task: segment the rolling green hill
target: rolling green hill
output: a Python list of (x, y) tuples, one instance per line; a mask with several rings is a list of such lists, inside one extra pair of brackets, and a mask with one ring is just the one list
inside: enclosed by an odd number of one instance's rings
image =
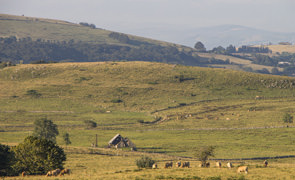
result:
[[(34, 120), (45, 117), (57, 123), (61, 132), (69, 131), (73, 140), (73, 146), (89, 146), (94, 139), (94, 134), (99, 134), (100, 140), (100, 147), (104, 147), (109, 139), (116, 133), (120, 133), (131, 138), (140, 149), (147, 151), (163, 152), (174, 155), (192, 156), (194, 148), (204, 145), (217, 145), (217, 157), (228, 158), (285, 155), (292, 154), (294, 147), (291, 142), (294, 132), (293, 124), (288, 124), (288, 129), (282, 119), (285, 113), (294, 113), (295, 78), (256, 74), (238, 71), (171, 65), (160, 63), (138, 62), (99, 62), (97, 63), (65, 63), (38, 65), (21, 65), (9, 67), (0, 70), (0, 85), (1, 143), (17, 143), (32, 132)], [(84, 120), (93, 120), (99, 125), (96, 129), (85, 129)], [(263, 143), (267, 139), (270, 149), (264, 149)], [(230, 147), (234, 148), (234, 152), (225, 150)], [(247, 134), (246, 139), (237, 137)], [(186, 151), (181, 150), (183, 146), (187, 147)], [(247, 146), (251, 149), (242, 149)], [(284, 148), (287, 143), (289, 148)], [(266, 132), (269, 136), (263, 136)], [(201, 141), (204, 137), (207, 141)]]

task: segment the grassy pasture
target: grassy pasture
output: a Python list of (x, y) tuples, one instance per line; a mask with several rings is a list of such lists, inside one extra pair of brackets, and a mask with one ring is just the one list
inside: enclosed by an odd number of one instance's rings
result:
[(267, 47), (271, 50), (272, 50), (273, 53), (279, 52), (280, 53), (286, 52), (291, 53), (295, 53), (295, 45), (267, 45), (269, 46), (265, 46)]
[[(295, 151), (295, 129), (291, 123), (289, 127), (281, 120), (285, 112), (294, 115), (294, 78), (256, 74), (230, 70), (205, 68), (142, 62), (110, 62), (108, 63), (75, 63), (32, 65), (22, 65), (0, 69), (0, 142), (4, 144), (15, 145), (32, 133), (34, 121), (42, 117), (46, 117), (58, 125), (61, 135), (65, 132), (69, 133), (72, 144), (65, 148), (68, 153), (67, 167), (73, 169), (73, 175), (62, 177), (68, 179), (174, 179), (199, 177), (203, 179), (220, 176), (224, 179), (240, 177), (234, 170), (220, 169), (215, 168), (203, 169), (197, 167), (199, 162), (192, 158), (200, 146), (212, 145), (216, 147), (216, 158), (226, 159), (239, 158), (267, 157), (293, 155)], [(246, 164), (250, 164), (250, 174), (244, 177), (248, 179), (269, 179), (277, 177), (284, 179), (293, 179), (291, 173), (295, 172), (294, 161), (287, 159), (282, 160), (271, 160), (271, 168), (260, 168), (260, 161), (247, 161)], [(118, 133), (129, 138), (136, 144), (139, 152), (117, 151), (103, 149), (110, 139)], [(161, 169), (153, 171), (149, 169), (137, 170), (135, 160), (147, 153), (158, 161)], [(192, 163), (192, 169), (177, 169), (161, 170), (164, 162), (171, 159), (175, 161), (180, 157), (187, 157)], [(93, 120), (98, 124), (98, 128), (86, 129), (84, 120)], [(92, 150), (87, 149), (98, 134), (98, 149)], [(93, 154), (93, 151), (103, 151), (99, 154), (121, 154), (118, 156)], [(58, 144), (65, 145), (61, 136), (57, 136)], [(35, 90), (41, 95), (29, 94), (30, 90)], [(256, 95), (261, 98), (255, 99)]]
[[(122, 152), (112, 155), (102, 155), (96, 154), (94, 150), (90, 152), (95, 154), (90, 154), (87, 150), (81, 150), (74, 152), (68, 152), (68, 160), (65, 166), (72, 170), (72, 174), (61, 177), (54, 177), (54, 179), (135, 179), (141, 179), (145, 180), (154, 179), (202, 179), (219, 178), (223, 180), (230, 179), (253, 179), (258, 180), (275, 179), (285, 179), (290, 180), (294, 178), (295, 169), (294, 164), (294, 159), (288, 162), (280, 160), (269, 160), (269, 167), (264, 168), (261, 161), (233, 161), (233, 168), (228, 170), (225, 166), (226, 162), (222, 162), (222, 168), (215, 168), (215, 161), (210, 161), (212, 165), (210, 168), (199, 168), (198, 166), (200, 162), (193, 159), (181, 159), (184, 161), (190, 161), (191, 168), (175, 168), (175, 162), (179, 160), (172, 157), (162, 155), (154, 154), (150, 156), (157, 161), (159, 169), (138, 169), (135, 164), (135, 160), (140, 158), (144, 154), (135, 153), (131, 154)], [(249, 174), (239, 174), (236, 172), (237, 166), (241, 165), (244, 164), (249, 167)], [(44, 176), (29, 176), (24, 178), (13, 177), (13, 179), (46, 179)], [(164, 169), (164, 162), (174, 161), (173, 168), (169, 169)], [(47, 179), (52, 179), (52, 177), (48, 177)], [(11, 177), (6, 179), (12, 179)]]

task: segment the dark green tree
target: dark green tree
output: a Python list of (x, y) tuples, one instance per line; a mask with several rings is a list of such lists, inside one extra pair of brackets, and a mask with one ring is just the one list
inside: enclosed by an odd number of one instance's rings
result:
[(229, 45), (226, 49), (226, 53), (231, 54), (231, 53), (235, 53), (236, 52), (236, 48), (232, 45)]
[(203, 43), (199, 41), (195, 44), (194, 48), (198, 51), (201, 52), (205, 52), (206, 50), (206, 49)]
[(64, 133), (63, 135), (63, 139), (66, 145), (67, 145), (71, 144), (70, 137), (68, 133)]
[(34, 136), (45, 139), (49, 140), (55, 143), (56, 141), (56, 137), (59, 133), (58, 129), (56, 124), (55, 124), (50, 120), (49, 120), (46, 118), (41, 118), (43, 119), (36, 120), (34, 123), (35, 129), (34, 127), (33, 136)]
[(12, 167), (13, 164), (15, 163), (14, 154), (10, 149), (9, 146), (4, 145), (0, 144), (0, 177), (3, 176), (5, 176), (14, 175)]
[(66, 160), (66, 156), (62, 148), (61, 148), (51, 141), (50, 140), (42, 139), (32, 136), (28, 136), (30, 137), (25, 138), (24, 142), (13, 148), (15, 154), (16, 162), (13, 166), (14, 170), (18, 172), (26, 171), (30, 174), (44, 174), (50, 170), (58, 168), (63, 169), (64, 161)]

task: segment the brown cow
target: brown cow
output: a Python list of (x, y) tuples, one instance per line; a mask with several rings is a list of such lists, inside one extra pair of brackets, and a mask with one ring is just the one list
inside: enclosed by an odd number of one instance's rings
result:
[(182, 168), (187, 167), (189, 168), (190, 166), (190, 162), (183, 162), (181, 165)]
[(165, 167), (163, 168), (167, 168), (171, 167), (172, 169), (173, 163), (174, 162), (167, 162), (166, 164), (165, 162)]
[(179, 161), (177, 162), (176, 163), (176, 167), (179, 167), (177, 168), (181, 167), (181, 162)]
[(65, 174), (70, 174), (70, 169), (64, 168), (66, 169), (61, 170), (60, 175), (61, 176)]
[(203, 162), (198, 166), (201, 167), (208, 167), (206, 168), (210, 167), (210, 162)]
[(248, 167), (246, 166), (241, 166), (240, 168), (239, 166), (237, 171), (238, 173), (245, 172), (247, 175), (248, 171)]
[(24, 170), (21, 174), (23, 178), (24, 177), (29, 174), (25, 171)]
[(268, 161), (266, 159), (263, 164), (264, 164), (264, 167), (267, 167), (268, 165)]
[(46, 177), (51, 176), (56, 176), (60, 174), (61, 170), (59, 169), (54, 169), (56, 170), (48, 171), (48, 174), (47, 172)]

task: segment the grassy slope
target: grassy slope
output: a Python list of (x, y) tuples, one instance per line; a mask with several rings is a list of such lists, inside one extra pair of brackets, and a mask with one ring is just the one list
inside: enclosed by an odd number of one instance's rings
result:
[[(115, 62), (103, 63), (68, 63), (37, 65), (21, 65), (0, 70), (0, 128), (5, 132), (0, 132), (0, 142), (7, 144), (16, 144), (32, 133), (34, 120), (45, 117), (54, 121), (59, 127), (60, 135), (68, 131), (72, 142), (71, 146), (88, 147), (95, 139), (95, 133), (99, 138), (98, 147), (104, 147), (111, 138), (117, 133), (130, 138), (137, 146), (139, 151), (164, 153), (172, 155), (193, 157), (195, 150), (204, 145), (216, 145), (216, 158), (236, 158), (286, 155), (295, 154), (294, 138), (295, 128), (264, 129), (250, 129), (254, 127), (286, 126), (281, 120), (284, 113), (294, 113), (294, 87), (290, 88), (290, 84), (295, 82), (294, 78), (253, 74), (244, 72), (218, 69), (213, 69), (143, 62)], [(104, 158), (105, 167), (109, 167), (118, 158), (94, 157), (88, 154), (86, 159), (70, 153), (67, 166), (76, 171), (85, 171), (82, 169), (91, 169), (89, 175), (86, 171), (82, 176), (102, 178), (128, 178), (138, 176), (145, 180), (144, 174), (151, 174), (146, 179), (160, 177), (161, 173), (145, 171), (139, 172), (133, 172), (136, 155), (131, 155), (128, 159), (127, 172), (124, 164), (118, 164), (115, 171), (107, 168), (94, 169), (88, 166), (92, 158)], [(193, 161), (193, 170), (164, 172), (164, 176), (184, 177), (193, 176), (208, 177), (207, 170), (198, 170), (194, 173), (198, 163)], [(217, 171), (213, 168), (210, 175), (220, 175), (224, 177), (236, 176), (234, 171)], [(275, 165), (276, 172), (286, 178), (291, 177), (284, 173), (284, 166), (291, 165), (279, 163)], [(91, 119), (98, 123), (98, 127), (93, 129), (85, 129), (83, 121)], [(36, 90), (43, 95), (37, 98), (26, 95), (27, 91), (32, 89)], [(143, 124), (138, 121), (151, 122), (158, 117), (163, 117), (160, 122), (153, 124)], [(253, 169), (251, 177), (259, 177), (260, 169)], [(167, 157), (154, 157), (162, 163), (167, 161)], [(123, 103), (111, 103), (112, 99), (122, 99)], [(62, 137), (58, 136), (58, 144), (63, 144)], [(256, 95), (263, 97), (263, 99), (255, 100)], [(184, 81), (180, 82), (178, 77), (183, 77)], [(239, 128), (223, 130), (218, 128)], [(257, 110), (248, 112), (252, 107)], [(271, 84), (275, 88), (268, 88)]]
[[(31, 17), (17, 16), (10, 15), (4, 14), (0, 14), (1, 37), (17, 36), (15, 37), (20, 38), (30, 37), (34, 40), (39, 38), (47, 40), (66, 41), (73, 39), (76, 41), (80, 41), (97, 44), (108, 44), (127, 45), (121, 43), (118, 41), (108, 37), (108, 35), (113, 31), (110, 31), (98, 28), (94, 29), (76, 24), (64, 21)], [(150, 43), (156, 45), (170, 46), (174, 46), (174, 44), (140, 37), (136, 36), (128, 35), (131, 40), (137, 41), (141, 43)], [(177, 47), (182, 48), (181, 45)]]

